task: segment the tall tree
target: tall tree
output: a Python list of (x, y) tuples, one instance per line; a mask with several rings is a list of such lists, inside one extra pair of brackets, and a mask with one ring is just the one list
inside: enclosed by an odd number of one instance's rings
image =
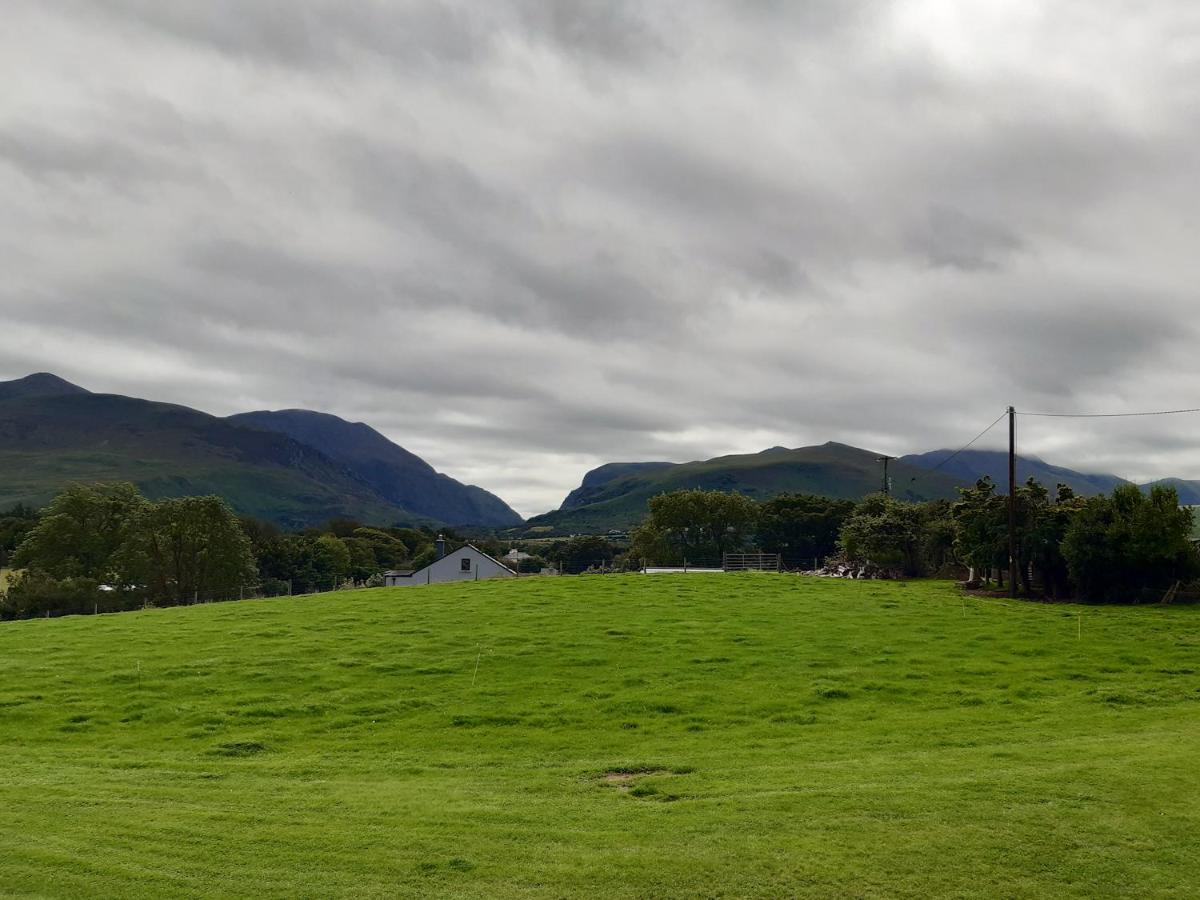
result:
[(188, 600), (196, 597), (237, 596), (239, 589), (255, 580), (257, 575), (250, 541), (232, 510), (224, 500), (215, 496), (174, 498), (161, 501), (144, 511), (138, 520), (136, 541), (127, 552), (143, 567), (148, 591), (152, 599), (160, 601)]
[(815, 559), (822, 559), (836, 552), (839, 533), (842, 525), (854, 509), (854, 502), (804, 494), (782, 494), (762, 504), (759, 513), (757, 531), (759, 545), (763, 551), (780, 554), (789, 564), (808, 563)]
[(670, 564), (685, 561), (719, 561), (723, 553), (744, 549), (753, 533), (758, 520), (758, 506), (754, 501), (738, 493), (695, 489), (660, 494), (649, 501), (649, 517), (632, 535), (632, 555), (656, 562)]
[(148, 503), (131, 483), (104, 484), (71, 484), (51, 501), (37, 524), (26, 536), (11, 559), (13, 567), (36, 569), (56, 579), (84, 578), (121, 587), (133, 582), (135, 575), (129, 570), (129, 558), (120, 552), (128, 543), (139, 520), (149, 507)]
[(1081, 598), (1098, 601), (1135, 602), (1145, 590), (1160, 591), (1176, 581), (1195, 577), (1200, 570), (1200, 558), (1190, 540), (1193, 522), (1191, 509), (1180, 508), (1174, 487), (1154, 486), (1147, 497), (1134, 485), (1124, 485), (1115, 489), (1111, 496), (1088, 498), (1073, 518), (1062, 541), (1062, 553)]
[(841, 531), (840, 545), (850, 561), (898, 568), (908, 575), (919, 575), (922, 570), (922, 547), (923, 535), (921, 510), (918, 506), (901, 502), (879, 492), (864, 498), (846, 520)]

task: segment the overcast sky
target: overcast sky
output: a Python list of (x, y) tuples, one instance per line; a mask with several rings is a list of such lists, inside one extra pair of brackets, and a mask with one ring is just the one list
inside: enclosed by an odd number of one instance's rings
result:
[[(1200, 3), (1119, 0), (864, 2), (856, 0), (353, 2), (338, 0), (5, 0), (0, 56), (0, 378), (47, 369), (90, 388), (188, 404), (213, 413), (304, 406), (367, 422), (449, 474), (495, 491), (527, 516), (556, 506), (587, 469), (606, 461), (694, 458), (835, 440), (896, 453), (962, 444), (1005, 409), (1105, 412), (1200, 405)], [(1022, 447), (1059, 463), (1140, 478), (1171, 474), (1200, 479), (1200, 416), (1111, 421), (1022, 420)]]

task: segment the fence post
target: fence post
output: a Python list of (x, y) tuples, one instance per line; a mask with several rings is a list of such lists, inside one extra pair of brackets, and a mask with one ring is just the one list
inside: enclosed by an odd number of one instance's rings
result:
[(683, 569), (684, 573), (687, 573), (688, 565), (688, 561), (685, 557), (683, 564)]

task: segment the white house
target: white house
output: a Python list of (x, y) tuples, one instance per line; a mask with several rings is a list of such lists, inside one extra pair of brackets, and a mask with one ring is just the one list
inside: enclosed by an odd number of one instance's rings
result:
[(517, 573), (471, 544), (467, 544), (449, 554), (445, 553), (445, 541), (439, 537), (437, 544), (439, 558), (424, 568), (416, 571), (395, 570), (384, 573), (385, 586), (401, 586), (479, 580), (498, 578), (516, 577)]

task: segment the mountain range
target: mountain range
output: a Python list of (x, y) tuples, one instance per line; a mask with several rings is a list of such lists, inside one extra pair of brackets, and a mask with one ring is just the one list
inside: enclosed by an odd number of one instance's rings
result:
[(501, 527), (519, 524), (523, 519), (496, 496), (446, 476), (368, 427), (325, 414), (302, 411), (264, 412), (221, 418), (186, 407), (110, 394), (93, 393), (46, 372), (0, 384), (0, 508), (19, 502), (42, 505), (69, 481), (133, 481), (149, 498), (214, 493), (225, 497), (239, 513), (255, 516), (289, 528), (307, 527), (340, 515), (379, 524), (439, 524)]
[[(549, 534), (625, 530), (637, 524), (644, 515), (647, 501), (657, 493), (686, 488), (735, 490), (762, 501), (786, 492), (810, 493), (855, 500), (882, 488), (882, 471), (878, 453), (830, 441), (822, 445), (791, 449), (777, 447), (755, 454), (733, 455), (686, 463), (614, 463), (591, 470), (558, 510), (531, 518), (526, 524), (528, 532)], [(895, 460), (889, 470), (895, 497), (914, 501), (955, 497), (964, 480)]]
[[(881, 454), (830, 441), (822, 445), (792, 449), (776, 447), (754, 454), (737, 455), (679, 464), (666, 462), (608, 463), (587, 473), (579, 487), (570, 492), (559, 509), (527, 520), (524, 534), (551, 535), (629, 530), (644, 516), (646, 502), (657, 493), (683, 488), (735, 490), (763, 501), (784, 492), (802, 492), (855, 500), (882, 487)], [(987, 450), (952, 451), (945, 449), (901, 457), (889, 462), (890, 493), (902, 500), (956, 499), (958, 487), (968, 486), (987, 475), (1003, 490), (1007, 487), (1007, 452)], [(1047, 463), (1035, 456), (1017, 456), (1016, 476), (1020, 483), (1032, 477), (1052, 490), (1062, 483), (1084, 497), (1104, 493), (1128, 481), (1112, 474), (1090, 474)], [(1151, 484), (1167, 484), (1176, 488), (1182, 504), (1200, 504), (1200, 481), (1165, 479)]]
[[(558, 509), (525, 521), (501, 499), (481, 488), (458, 482), (363, 423), (353, 423), (326, 413), (298, 409), (249, 412), (221, 418), (183, 406), (90, 391), (45, 372), (0, 384), (0, 509), (18, 502), (41, 506), (69, 481), (133, 481), (149, 498), (214, 493), (225, 497), (238, 512), (268, 520), (288, 528), (303, 528), (342, 516), (376, 524), (458, 525), (500, 529), (531, 536), (628, 530), (644, 517), (647, 501), (658, 493), (684, 488), (735, 490), (761, 501), (791, 491), (855, 500), (881, 488), (882, 468), (879, 453), (834, 442), (792, 449), (777, 446), (761, 452), (680, 463), (660, 461), (607, 463), (587, 473)], [(914, 501), (957, 497), (957, 489), (988, 475), (1001, 487), (1007, 484), (1007, 453), (973, 449), (956, 453), (941, 449), (894, 459), (889, 464), (890, 489), (897, 498)], [(1102, 494), (1127, 481), (1114, 475), (1082, 473), (1029, 456), (1017, 457), (1017, 479), (1035, 478), (1050, 488), (1061, 482), (1082, 495)], [(1184, 504), (1200, 504), (1200, 482), (1165, 478), (1158, 483), (1174, 486)]]

